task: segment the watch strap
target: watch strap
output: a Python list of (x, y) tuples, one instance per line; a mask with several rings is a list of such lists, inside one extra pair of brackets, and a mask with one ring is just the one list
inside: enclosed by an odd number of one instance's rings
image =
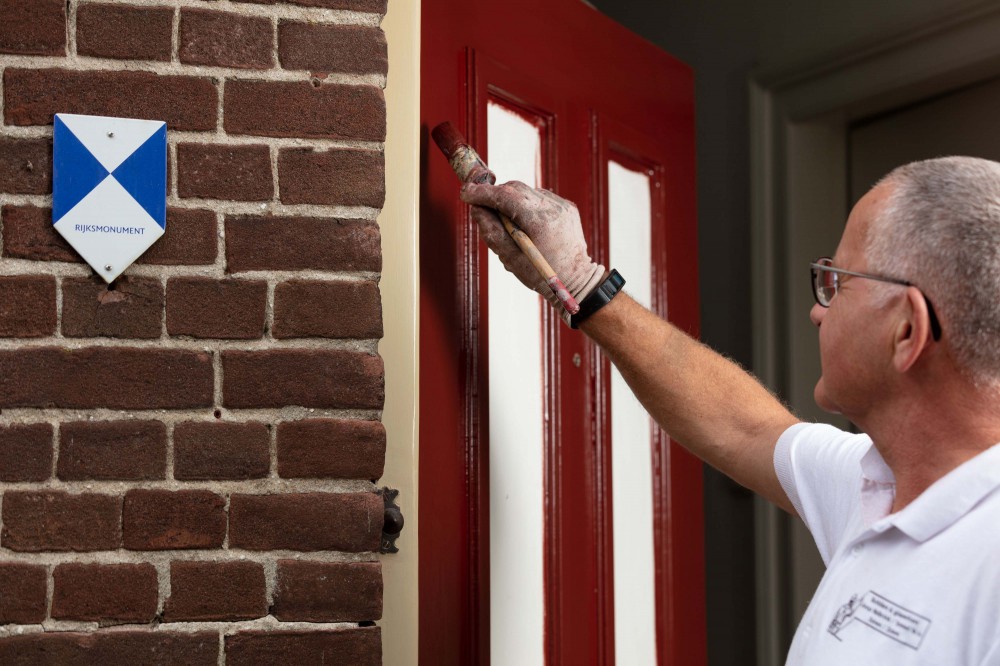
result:
[(609, 275), (585, 298), (579, 304), (580, 310), (570, 318), (570, 327), (576, 329), (588, 318), (603, 307), (613, 299), (625, 284), (625, 279), (613, 268)]

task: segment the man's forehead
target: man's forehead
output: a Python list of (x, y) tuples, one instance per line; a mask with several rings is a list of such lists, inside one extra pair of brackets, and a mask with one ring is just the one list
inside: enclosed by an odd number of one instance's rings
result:
[(864, 259), (864, 250), (867, 244), (868, 235), (872, 229), (872, 221), (880, 215), (895, 187), (891, 181), (883, 181), (871, 189), (856, 203), (849, 216), (834, 258), (836, 264), (843, 266), (843, 261), (847, 260), (853, 263)]

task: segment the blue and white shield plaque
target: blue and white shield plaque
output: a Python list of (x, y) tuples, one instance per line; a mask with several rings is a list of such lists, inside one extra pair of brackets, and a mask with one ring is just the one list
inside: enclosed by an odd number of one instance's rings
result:
[(56, 113), (54, 122), (53, 171), (53, 226), (94, 269), (107, 282), (111, 282), (164, 234), (166, 221), (166, 126), (165, 122)]

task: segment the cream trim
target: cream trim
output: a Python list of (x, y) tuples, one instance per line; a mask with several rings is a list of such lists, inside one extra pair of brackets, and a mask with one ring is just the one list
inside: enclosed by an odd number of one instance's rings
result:
[(383, 272), (380, 284), (385, 335), (378, 347), (386, 366), (386, 399), (383, 418), (388, 438), (385, 474), (379, 484), (398, 489), (405, 526), (397, 544), (401, 552), (383, 556), (384, 609), (382, 622), (383, 663), (395, 666), (416, 666), (418, 658), (418, 515), (419, 295), (418, 228), (419, 216), (420, 13), (420, 0), (391, 2), (382, 25), (388, 41), (389, 72), (386, 91), (388, 129), (385, 146), (386, 202), (379, 219), (383, 253)]

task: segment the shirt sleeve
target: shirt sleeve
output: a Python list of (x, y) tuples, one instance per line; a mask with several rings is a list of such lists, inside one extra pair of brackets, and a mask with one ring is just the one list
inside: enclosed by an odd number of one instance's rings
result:
[(790, 501), (814, 538), (824, 563), (828, 564), (845, 536), (845, 532), (851, 520), (859, 511), (861, 488), (861, 460), (872, 444), (867, 435), (855, 435), (825, 424), (800, 423), (790, 427), (780, 437), (775, 448), (774, 463), (777, 476)]

